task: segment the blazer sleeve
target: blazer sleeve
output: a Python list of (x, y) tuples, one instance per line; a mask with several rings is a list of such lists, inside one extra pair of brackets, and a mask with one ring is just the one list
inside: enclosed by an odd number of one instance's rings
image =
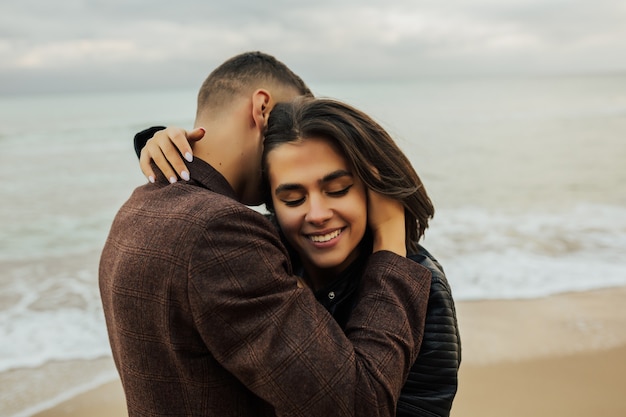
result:
[(220, 210), (218, 216), (211, 219), (210, 229), (199, 231), (199, 240), (189, 261), (189, 295), (196, 325), (204, 342), (219, 363), (240, 380), (248, 389), (273, 406), (278, 416), (394, 416), (400, 390), (419, 351), (422, 338), (431, 277), (429, 271), (413, 261), (388, 252), (377, 252), (370, 257), (363, 280), (362, 295), (348, 325), (345, 333), (308, 290), (298, 288), (291, 274), (284, 248), (266, 219), (258, 213), (233, 206), (230, 210)]

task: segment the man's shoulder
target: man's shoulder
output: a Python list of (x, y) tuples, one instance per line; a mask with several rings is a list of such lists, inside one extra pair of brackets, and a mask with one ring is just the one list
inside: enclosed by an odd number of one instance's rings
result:
[(269, 223), (265, 216), (229, 196), (211, 190), (206, 188), (183, 183), (161, 186), (150, 184), (138, 187), (124, 205), (121, 210), (134, 212), (149, 217), (154, 217), (183, 221), (191, 221), (200, 223), (237, 220), (243, 222), (261, 222), (265, 224)]
[(178, 246), (181, 251), (184, 246), (190, 255), (194, 250), (201, 250), (209, 245), (213, 248), (226, 247), (223, 239), (229, 239), (229, 243), (267, 241), (280, 241), (275, 228), (264, 215), (227, 196), (199, 187), (181, 184), (161, 187), (150, 184), (136, 189), (129, 199), (121, 207), (112, 223), (108, 241), (113, 244), (136, 248), (137, 252), (154, 250), (156, 246), (168, 248), (172, 246), (172, 242), (185, 242)]

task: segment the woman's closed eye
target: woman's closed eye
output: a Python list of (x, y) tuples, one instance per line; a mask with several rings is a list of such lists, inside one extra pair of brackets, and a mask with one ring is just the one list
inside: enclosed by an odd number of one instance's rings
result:
[(305, 200), (304, 196), (300, 198), (294, 199), (281, 199), (281, 200), (286, 206), (291, 207), (295, 207), (301, 205)]
[(305, 201), (306, 194), (306, 190), (300, 185), (296, 184), (282, 184), (276, 188), (275, 193), (276, 198), (284, 204), (289, 207), (293, 207), (297, 206), (301, 204)]
[[(306, 201), (306, 196), (302, 194), (296, 193), (288, 193), (290, 194), (278, 198), (288, 207), (296, 207), (302, 204)], [(347, 195), (350, 190), (354, 184), (350, 184), (346, 186), (338, 189), (334, 188), (329, 189), (324, 191), (325, 194), (333, 198), (339, 198)]]
[(326, 191), (327, 194), (332, 197), (340, 197), (346, 195), (354, 184), (351, 184), (341, 189), (337, 190), (330, 191)]

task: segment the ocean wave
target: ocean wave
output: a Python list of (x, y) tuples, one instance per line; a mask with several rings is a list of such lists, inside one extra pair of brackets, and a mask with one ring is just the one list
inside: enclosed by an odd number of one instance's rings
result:
[(588, 290), (626, 284), (626, 265), (623, 260), (626, 249), (626, 208), (615, 206), (581, 204), (570, 209), (551, 212), (543, 211), (506, 212), (475, 207), (440, 211), (427, 236), (424, 244), (437, 255), (445, 268), (457, 299), (532, 298), (563, 292)]
[(93, 359), (111, 355), (110, 351), (97, 283), (97, 252), (82, 256), (70, 256), (65, 259), (51, 258), (35, 263), (23, 262), (3, 263), (4, 271), (0, 281), (0, 339), (7, 342), (0, 344), (0, 372), (11, 369), (30, 368), (40, 366), (48, 362), (79, 359)]

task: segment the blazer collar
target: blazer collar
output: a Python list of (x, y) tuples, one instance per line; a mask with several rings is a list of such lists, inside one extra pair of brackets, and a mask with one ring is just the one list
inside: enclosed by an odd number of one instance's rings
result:
[(186, 164), (189, 169), (191, 180), (198, 185), (217, 193), (231, 198), (235, 200), (238, 200), (234, 190), (223, 175), (206, 162), (196, 157), (191, 163), (187, 162)]

